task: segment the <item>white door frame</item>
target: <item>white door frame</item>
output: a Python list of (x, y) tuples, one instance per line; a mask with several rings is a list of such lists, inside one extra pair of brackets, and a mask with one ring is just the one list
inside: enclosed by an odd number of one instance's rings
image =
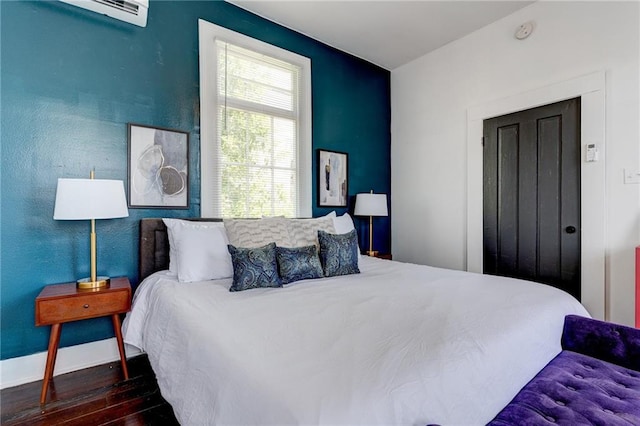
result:
[[(483, 132), (483, 120), (545, 105), (560, 101), (577, 97), (581, 97), (581, 299), (582, 303), (593, 317), (599, 319), (608, 319), (608, 311), (606, 307), (607, 290), (605, 261), (605, 72), (598, 72), (588, 75), (478, 105), (467, 110), (467, 217), (466, 270), (481, 273), (483, 269), (483, 151), (481, 143)], [(585, 163), (585, 146), (590, 143), (596, 143), (599, 151), (599, 161)]]

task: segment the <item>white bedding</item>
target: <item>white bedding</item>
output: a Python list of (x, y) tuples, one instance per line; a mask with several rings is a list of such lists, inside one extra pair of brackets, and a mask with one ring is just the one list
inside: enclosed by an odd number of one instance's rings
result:
[(573, 297), (550, 286), (517, 280), (362, 257), (360, 264), (362, 274), (297, 282), (283, 287), (229, 293), (230, 279), (181, 284), (166, 271), (153, 274), (137, 289), (132, 310), (123, 324), (124, 341), (147, 352), (164, 397), (170, 402), (181, 425), (321, 424), (336, 425), (365, 425), (484, 424), (491, 420), (540, 369), (560, 351), (560, 338), (565, 314), (589, 315)]

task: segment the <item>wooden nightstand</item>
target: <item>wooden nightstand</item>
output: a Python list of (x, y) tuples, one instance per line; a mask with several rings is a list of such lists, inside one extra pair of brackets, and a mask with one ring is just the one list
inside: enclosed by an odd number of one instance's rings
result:
[(376, 257), (381, 259), (392, 260), (392, 254), (388, 253), (386, 254), (380, 253), (375, 256)]
[(131, 306), (131, 286), (127, 277), (112, 278), (109, 287), (100, 289), (78, 289), (75, 283), (58, 284), (45, 286), (35, 301), (35, 326), (51, 325), (47, 359), (40, 400), (41, 405), (45, 403), (49, 384), (52, 377), (61, 333), (62, 323), (111, 315), (116, 336), (125, 380), (128, 379), (128, 373), (121, 330), (120, 314), (128, 312)]
[[(388, 253), (381, 253), (377, 252), (372, 256), (381, 259), (392, 260), (392, 254)], [(369, 254), (363, 253), (363, 255), (367, 255)]]

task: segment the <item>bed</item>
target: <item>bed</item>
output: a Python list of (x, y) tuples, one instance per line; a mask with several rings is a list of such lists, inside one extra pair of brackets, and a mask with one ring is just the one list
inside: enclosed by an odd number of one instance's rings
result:
[(140, 271), (142, 281), (135, 293), (132, 310), (123, 323), (124, 341), (146, 351), (164, 397), (171, 404), (181, 425), (327, 424), (334, 425), (361, 425), (487, 424), (531, 378), (561, 351), (560, 339), (566, 314), (589, 315), (579, 302), (566, 293), (546, 285), (506, 278), (429, 267), (361, 256), (359, 260), (360, 274), (297, 281), (279, 288), (263, 288), (230, 293), (231, 278), (182, 283), (168, 268), (170, 246), (164, 224), (159, 218), (141, 220)]

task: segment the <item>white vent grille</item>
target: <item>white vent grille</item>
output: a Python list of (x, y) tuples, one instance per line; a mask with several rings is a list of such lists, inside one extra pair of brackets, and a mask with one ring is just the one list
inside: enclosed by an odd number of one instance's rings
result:
[(147, 16), (149, 0), (60, 0), (60, 1), (105, 15), (126, 22), (143, 27), (145, 27), (147, 22)]
[(108, 6), (113, 7), (122, 11), (130, 13), (134, 15), (139, 15), (139, 6), (136, 4), (121, 0), (94, 0), (95, 2), (103, 4)]

